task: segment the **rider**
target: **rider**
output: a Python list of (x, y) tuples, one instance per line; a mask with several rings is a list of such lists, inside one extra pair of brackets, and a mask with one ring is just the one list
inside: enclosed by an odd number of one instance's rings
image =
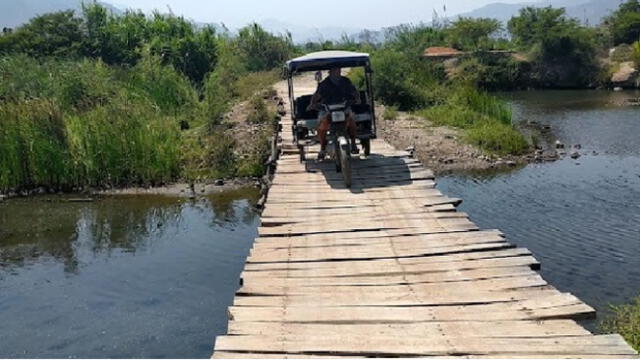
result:
[[(312, 98), (307, 110), (318, 109), (318, 104), (338, 104), (346, 102), (349, 104), (360, 104), (360, 96), (358, 91), (349, 79), (341, 75), (341, 68), (337, 67), (331, 69), (327, 78), (318, 84), (318, 88)], [(319, 117), (318, 134), (321, 146), (321, 150), (317, 157), (322, 160), (326, 154), (327, 139), (326, 137), (330, 126), (329, 117), (331, 115), (322, 108), (319, 113)], [(351, 151), (354, 155), (360, 153), (356, 144), (356, 126), (353, 112), (349, 106), (345, 112), (347, 117), (346, 128), (351, 139)]]

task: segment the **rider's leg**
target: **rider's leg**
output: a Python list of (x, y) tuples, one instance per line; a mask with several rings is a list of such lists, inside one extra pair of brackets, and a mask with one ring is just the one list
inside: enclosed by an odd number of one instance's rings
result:
[(328, 141), (327, 140), (327, 133), (329, 129), (329, 121), (328, 114), (327, 116), (321, 117), (320, 120), (317, 130), (318, 134), (319, 142), (320, 140), (321, 150), (319, 156), (319, 158), (323, 158), (325, 154)]
[(350, 112), (347, 118), (346, 127), (347, 127), (347, 131), (351, 139), (351, 147), (352, 153), (356, 153), (356, 155), (359, 151), (356, 142), (357, 129), (356, 126), (354, 114), (353, 112)]

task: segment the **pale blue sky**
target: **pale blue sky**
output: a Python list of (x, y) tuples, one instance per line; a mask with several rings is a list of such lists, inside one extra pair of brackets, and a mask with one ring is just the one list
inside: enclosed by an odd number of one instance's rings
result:
[(308, 0), (272, 0), (268, 1), (248, 0), (226, 0), (222, 1), (204, 0), (106, 0), (121, 7), (131, 7), (148, 11), (156, 9), (166, 13), (168, 4), (175, 14), (184, 16), (199, 22), (222, 22), (231, 27), (243, 26), (252, 21), (260, 22), (269, 19), (274, 19), (292, 24), (319, 27), (337, 26), (374, 29), (406, 23), (415, 23), (431, 20), (434, 8), (441, 14), (446, 3), (448, 16), (469, 11), (493, 2), (516, 3), (526, 2), (527, 0), (337, 0), (312, 1)]

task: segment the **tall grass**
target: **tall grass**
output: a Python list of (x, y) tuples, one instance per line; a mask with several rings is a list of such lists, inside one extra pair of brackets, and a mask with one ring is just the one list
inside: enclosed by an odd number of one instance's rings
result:
[(618, 306), (611, 306), (612, 314), (605, 318), (600, 325), (600, 327), (604, 332), (621, 334), (625, 339), (635, 350), (640, 351), (640, 296), (634, 299), (632, 303)]
[(529, 146), (523, 135), (514, 129), (511, 124), (512, 112), (504, 102), (488, 94), (470, 87), (461, 87), (451, 93), (444, 103), (418, 111), (418, 114), (433, 121), (435, 124), (456, 127), (464, 130), (466, 140), (486, 151), (499, 154), (520, 154), (526, 151)]
[(633, 59), (636, 65), (636, 66), (640, 67), (640, 40), (633, 44)]
[(161, 184), (181, 177), (183, 143), (178, 122), (184, 118), (201, 116), (197, 93), (185, 77), (151, 57), (144, 59), (131, 70), (108, 66), (98, 60), (67, 61), (49, 60), (38, 61), (24, 56), (0, 58), (0, 74), (3, 80), (0, 84), (0, 191), (27, 189), (42, 186), (53, 189), (70, 189), (80, 186), (123, 186), (131, 184)]

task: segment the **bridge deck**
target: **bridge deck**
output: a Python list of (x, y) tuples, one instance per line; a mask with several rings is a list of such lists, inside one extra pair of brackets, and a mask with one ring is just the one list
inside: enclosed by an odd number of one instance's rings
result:
[(574, 320), (595, 316), (595, 311), (571, 294), (561, 292), (551, 286), (536, 272), (540, 265), (528, 250), (512, 246), (498, 230), (481, 230), (454, 206), (460, 202), (442, 195), (435, 187), (433, 174), (417, 161), (381, 140), (373, 141), (373, 156), (353, 162), (353, 189), (346, 189), (331, 162), (300, 164), (296, 149), (291, 146), (290, 117), (283, 120), (283, 149), (257, 238), (242, 275), (243, 283), (231, 308), (228, 335), (216, 338), (214, 358), (277, 358), (393, 356), (412, 357), (417, 356), (515, 358), (621, 358), (638, 356), (619, 335), (593, 335)]

